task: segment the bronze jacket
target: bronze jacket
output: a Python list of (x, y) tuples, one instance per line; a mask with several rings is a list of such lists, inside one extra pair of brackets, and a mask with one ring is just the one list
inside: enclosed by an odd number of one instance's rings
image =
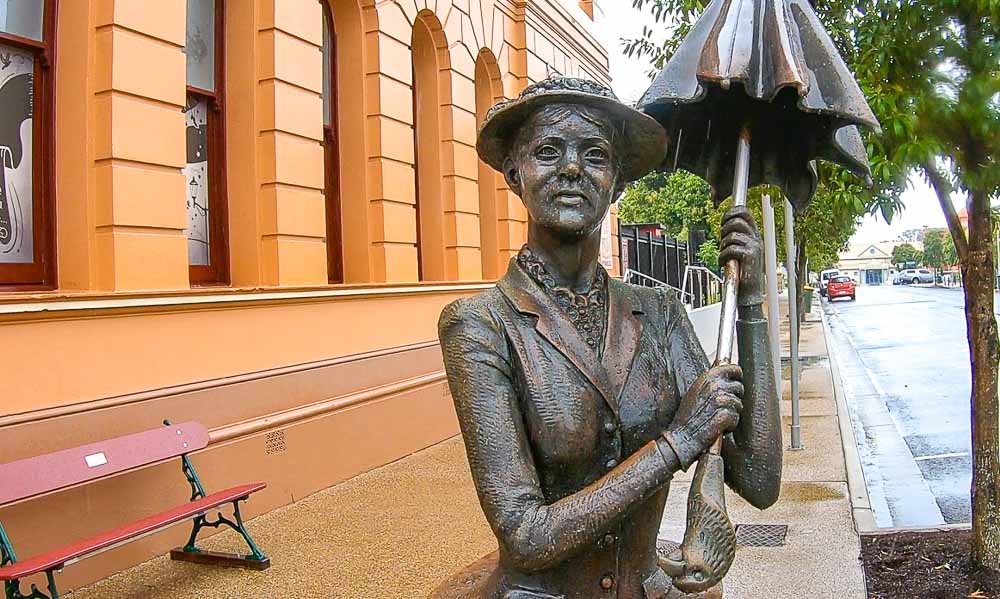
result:
[[(686, 389), (710, 366), (681, 302), (670, 292), (632, 286), (609, 279), (607, 334), (601, 359), (582, 339), (566, 315), (514, 260), (496, 287), (477, 296), (452, 303), (443, 312), (438, 326), (446, 369), (480, 502), (499, 544), (499, 564), (468, 596), (495, 599), (566, 597), (581, 598), (657, 599), (666, 596), (671, 581), (656, 566), (656, 537), (676, 460), (666, 444), (655, 442), (669, 424)], [(744, 380), (749, 396), (765, 382), (773, 390), (771, 368), (754, 368), (764, 373)], [(756, 334), (766, 339), (766, 321)]]

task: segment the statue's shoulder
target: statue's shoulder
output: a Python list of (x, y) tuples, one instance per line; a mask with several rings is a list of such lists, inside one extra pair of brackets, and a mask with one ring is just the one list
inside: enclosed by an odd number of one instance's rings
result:
[(496, 286), (472, 296), (457, 299), (448, 304), (442, 311), (439, 320), (439, 337), (443, 338), (446, 333), (454, 331), (458, 328), (483, 327), (493, 327), (496, 323), (495, 315), (497, 310), (501, 308), (503, 303), (502, 294)]
[(647, 312), (651, 310), (660, 310), (664, 304), (677, 298), (677, 291), (668, 287), (658, 287), (654, 288), (630, 284), (617, 279), (610, 279), (609, 284), (612, 293), (623, 294)]

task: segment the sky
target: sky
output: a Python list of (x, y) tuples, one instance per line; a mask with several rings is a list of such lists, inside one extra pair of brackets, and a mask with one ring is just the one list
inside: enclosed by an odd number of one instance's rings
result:
[[(654, 25), (651, 16), (633, 8), (630, 0), (604, 0), (599, 29), (605, 33), (604, 42), (609, 52), (612, 87), (622, 101), (629, 103), (637, 101), (650, 82), (648, 75), (650, 69), (647, 58), (625, 57), (620, 39), (640, 37), (644, 25), (662, 30), (663, 25)], [(850, 243), (870, 243), (894, 240), (906, 230), (926, 227), (945, 228), (946, 224), (936, 196), (920, 175), (914, 174), (909, 181), (909, 189), (900, 197), (905, 207), (901, 214), (895, 215), (891, 224), (887, 224), (881, 216), (865, 216)], [(964, 199), (954, 195), (952, 200), (958, 211), (964, 207)]]

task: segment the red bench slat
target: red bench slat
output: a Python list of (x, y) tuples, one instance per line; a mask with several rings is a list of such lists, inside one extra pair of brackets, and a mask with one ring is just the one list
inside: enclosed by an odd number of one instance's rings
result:
[(208, 446), (208, 430), (200, 423), (191, 421), (172, 425), (7, 463), (0, 465), (0, 506), (152, 463), (195, 451)]
[(0, 581), (13, 580), (60, 567), (75, 559), (113, 546), (125, 541), (191, 518), (199, 514), (266, 488), (266, 482), (257, 482), (228, 489), (118, 528), (110, 530), (61, 548), (0, 568)]

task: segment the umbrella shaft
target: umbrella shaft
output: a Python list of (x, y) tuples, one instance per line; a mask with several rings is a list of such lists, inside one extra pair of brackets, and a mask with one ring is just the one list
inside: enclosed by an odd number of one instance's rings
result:
[[(723, 289), (720, 324), (715, 365), (731, 363), (732, 359), (737, 313), (737, 298), (740, 276), (740, 266), (738, 261), (732, 259), (724, 265)], [(744, 125), (739, 136), (736, 162), (733, 199), (733, 206), (746, 206), (749, 177), (750, 147), (750, 125)], [(713, 445), (709, 451), (716, 454), (721, 452), (721, 437)]]
[[(738, 261), (731, 260), (725, 264), (720, 325), (717, 347), (716, 364), (731, 363), (737, 313), (737, 295), (740, 277), (740, 266)], [(738, 142), (734, 183), (733, 206), (746, 206), (749, 177), (750, 147), (750, 129), (748, 125), (744, 125), (741, 131)]]

